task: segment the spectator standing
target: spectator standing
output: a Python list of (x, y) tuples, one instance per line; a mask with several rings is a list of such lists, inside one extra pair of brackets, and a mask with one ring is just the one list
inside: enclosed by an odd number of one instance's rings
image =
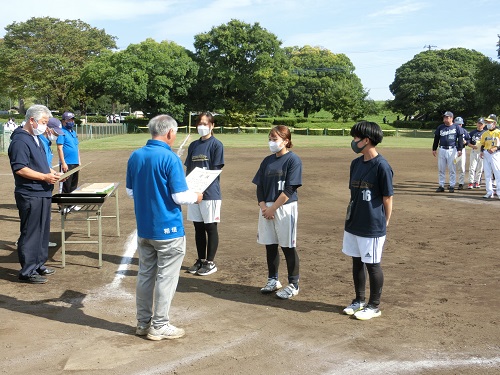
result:
[[(354, 152), (363, 154), (351, 162), (349, 184), (351, 196), (347, 211), (346, 217), (342, 252), (352, 258), (352, 271), (355, 293), (355, 299), (343, 311), (346, 315), (351, 315), (360, 320), (368, 320), (381, 315), (379, 307), (384, 279), (381, 263), (382, 254), (386, 236), (386, 232), (392, 212), (393, 192), (393, 172), (391, 167), (383, 156), (377, 153), (376, 146), (383, 140), (383, 133), (379, 125), (373, 122), (362, 121), (354, 125), (351, 130), (352, 141), (351, 146)], [(365, 267), (369, 273), (370, 293), (368, 304), (365, 304), (365, 290), (366, 278)]]
[[(218, 270), (214, 261), (219, 244), (218, 225), (220, 221), (221, 201), (220, 176), (203, 192), (203, 200), (198, 204), (188, 206), (187, 211), (187, 219), (193, 222), (195, 230), (195, 240), (198, 257), (194, 265), (189, 268), (187, 272), (203, 276), (210, 275)], [(211, 113), (205, 112), (199, 115), (196, 126), (198, 132), (201, 137), (189, 145), (188, 152), (185, 162), (186, 170), (186, 174), (189, 174), (193, 169), (197, 167), (210, 170), (219, 170), (223, 168), (224, 164), (224, 153), (223, 144), (213, 135), (214, 123), (214, 119)]]
[[(480, 143), (481, 147), (481, 154), (480, 154), (484, 161), (484, 171), (485, 177), (486, 193), (483, 198), (493, 198), (496, 194), (500, 199), (500, 130), (496, 127), (497, 123), (497, 116), (494, 114), (490, 114), (485, 120), (487, 131), (485, 131), (481, 137)], [(493, 189), (493, 182), (492, 184), (493, 176), (496, 182), (496, 193)]]
[(461, 132), (463, 142), (462, 147), (462, 154), (455, 159), (456, 168), (456, 172), (458, 175), (458, 180), (459, 184), (458, 186), (458, 190), (463, 190), (465, 182), (466, 162), (466, 145), (470, 142), (470, 137), (469, 132), (465, 129), (464, 124), (464, 120), (460, 117), (456, 117), (453, 123), (458, 125)]
[[(74, 120), (75, 116), (72, 112), (64, 112), (62, 116), (62, 129), (65, 136), (57, 138), (57, 148), (60, 166), (60, 171), (64, 173), (77, 167), (80, 165), (80, 156), (78, 135), (74, 128), (75, 124)], [(79, 171), (69, 176), (62, 184), (61, 193), (70, 193), (78, 187)]]
[(16, 123), (14, 118), (10, 118), (4, 125), (4, 130), (10, 131), (12, 132), (19, 126)]
[(149, 121), (148, 126), (152, 138), (140, 149), (133, 152), (128, 161), (126, 179), (127, 194), (134, 199), (134, 206), (137, 228), (137, 246), (139, 257), (139, 268), (136, 289), (137, 325), (136, 333), (151, 340), (174, 339), (182, 337), (185, 333), (184, 329), (176, 327), (170, 323), (169, 310), (178, 282), (180, 270), (185, 253), (186, 246), (181, 204), (199, 203), (202, 199), (202, 194), (189, 191), (187, 185), (181, 160), (171, 149), (175, 141), (178, 126), (175, 120), (167, 115), (159, 115)]
[(54, 274), (55, 270), (45, 266), (48, 256), (48, 248), (50, 228), (50, 217), (53, 187), (60, 175), (49, 166), (45, 152), (39, 137), (45, 132), (51, 113), (48, 108), (42, 105), (34, 105), (27, 110), (25, 118), (26, 122), (23, 128), (17, 128), (11, 136), (11, 141), (8, 151), (12, 171), (14, 175), (15, 185), (14, 193), (20, 220), (20, 236), (18, 240), (18, 255), (21, 268), (18, 279), (22, 282), (36, 284), (42, 284), (47, 282), (47, 278), (43, 276)]
[(42, 136), (38, 137), (42, 142), (47, 158), (48, 164), (52, 169), (53, 154), (51, 148), (53, 142), (57, 141), (58, 136), (60, 135), (64, 136), (64, 131), (62, 130), (62, 126), (61, 121), (56, 118), (51, 117), (48, 122), (46, 131)]
[(486, 131), (484, 118), (479, 118), (476, 124), (476, 128), (470, 132), (470, 140), (468, 144), (471, 148), (470, 158), (469, 173), (469, 182), (468, 189), (480, 188), (481, 181), (483, 170), (483, 160), (480, 156), (480, 141), (483, 133)]
[[(49, 119), (45, 133), (39, 137), (39, 141), (40, 140), (44, 148), (47, 159), (48, 164), (51, 169), (52, 167), (53, 154), (51, 148), (52, 142), (56, 142), (58, 135), (64, 135), (62, 128), (61, 121), (56, 118), (52, 117)], [(56, 247), (58, 243), (50, 242), (49, 240), (48, 247)]]
[[(276, 296), (282, 299), (289, 299), (299, 294), (299, 258), (296, 247), (296, 241), (298, 210), (298, 199), (297, 190), (302, 184), (302, 163), (299, 157), (289, 149), (293, 147), (290, 129), (283, 125), (279, 125), (271, 129), (269, 136), (269, 147), (272, 154), (266, 157), (262, 162), (252, 182), (256, 185), (257, 200), (260, 210), (257, 243), (265, 245), (268, 270), (268, 282), (260, 291), (265, 294), (271, 293), (277, 290)], [(281, 246), (286, 259), (288, 275), (288, 284), (283, 290), (278, 278), (278, 271), (280, 260), (278, 246)]]
[(445, 178), (446, 170), (448, 167), (449, 179), (449, 192), (453, 193), (455, 188), (456, 180), (456, 168), (454, 162), (457, 156), (460, 156), (462, 152), (463, 139), (459, 125), (453, 124), (453, 113), (447, 110), (443, 115), (443, 124), (439, 125), (435, 132), (434, 143), (433, 141), (432, 152), (436, 158), (438, 145), (439, 145), (438, 166), (438, 177), (439, 185), (435, 192), (444, 192)]

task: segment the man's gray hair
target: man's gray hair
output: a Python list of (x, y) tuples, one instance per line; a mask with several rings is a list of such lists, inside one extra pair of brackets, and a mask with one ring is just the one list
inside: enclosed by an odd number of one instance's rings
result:
[(25, 119), (27, 123), (32, 116), (36, 122), (37, 121), (41, 119), (41, 118), (45, 116), (52, 117), (52, 113), (51, 112), (46, 106), (36, 104), (38, 105), (34, 105), (30, 106), (26, 112)]
[(158, 115), (150, 120), (148, 124), (149, 131), (152, 137), (158, 136), (162, 136), (168, 133), (169, 130), (173, 129), (176, 134), (178, 125), (175, 119), (168, 115)]

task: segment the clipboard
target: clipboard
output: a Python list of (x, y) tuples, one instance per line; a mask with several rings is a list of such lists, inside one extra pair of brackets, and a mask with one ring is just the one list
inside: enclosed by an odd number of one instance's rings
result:
[(64, 179), (70, 176), (76, 172), (92, 163), (90, 162), (84, 165), (80, 165), (77, 167), (64, 173), (58, 178), (57, 182), (59, 182)]

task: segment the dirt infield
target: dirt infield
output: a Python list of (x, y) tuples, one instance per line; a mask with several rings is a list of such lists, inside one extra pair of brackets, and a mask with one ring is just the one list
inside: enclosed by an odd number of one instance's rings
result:
[[(496, 239), (500, 200), (482, 200), (483, 191), (458, 191), (454, 194), (433, 192), (437, 186), (437, 163), (430, 150), (380, 149), (395, 171), (394, 209), (382, 264), (385, 276), (380, 317), (363, 323), (340, 313), (353, 297), (350, 259), (341, 254), (344, 215), (348, 197), (348, 178), (349, 164), (354, 155), (350, 149), (295, 149), (303, 161), (303, 186), (299, 190), (299, 221), (298, 248), (301, 261), (301, 292), (294, 300), (285, 301), (258, 293), (267, 280), (264, 248), (255, 243), (258, 209), (251, 180), (267, 151), (263, 149), (226, 149), (226, 164), (222, 176), (223, 201), (219, 251), (216, 260), (219, 272), (206, 277), (193, 276), (182, 271), (171, 312), (172, 323), (186, 329), (186, 336), (180, 340), (154, 342), (135, 336), (135, 283), (137, 267), (133, 236), (135, 225), (132, 202), (125, 195), (125, 167), (130, 151), (82, 152), (82, 160), (93, 164), (81, 172), (81, 182), (119, 182), (121, 237), (116, 237), (116, 229), (111, 219), (104, 219), (103, 268), (97, 268), (97, 246), (92, 244), (67, 244), (66, 267), (61, 269), (61, 246), (51, 250), (48, 265), (58, 270), (44, 286), (17, 283), (18, 264), (15, 244), (18, 234), (18, 216), (13, 195), (13, 182), (6, 155), (0, 156), (0, 216), (2, 232), (0, 244), (0, 374), (194, 374), (337, 374), (352, 373), (375, 374), (498, 374), (500, 366), (500, 255)], [(196, 258), (193, 229), (187, 222), (188, 249), (183, 268), (187, 268)], [(71, 240), (85, 239), (86, 230), (83, 223), (68, 223), (67, 230)], [(53, 212), (51, 240), (60, 244), (60, 216)], [(105, 203), (103, 213), (114, 214), (113, 205)], [(286, 281), (285, 261), (282, 257), (281, 280)]]

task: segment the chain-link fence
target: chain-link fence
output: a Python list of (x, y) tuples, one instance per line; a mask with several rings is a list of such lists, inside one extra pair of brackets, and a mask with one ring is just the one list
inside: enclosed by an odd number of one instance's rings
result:
[[(75, 126), (75, 129), (78, 135), (80, 141), (84, 141), (90, 139), (95, 139), (109, 137), (128, 133), (127, 132), (127, 123), (122, 123), (108, 124), (104, 123), (102, 124), (87, 124), (83, 125)], [(8, 149), (10, 142), (10, 138), (13, 131), (6, 130), (3, 123), (0, 123), (0, 153), (6, 153)]]

